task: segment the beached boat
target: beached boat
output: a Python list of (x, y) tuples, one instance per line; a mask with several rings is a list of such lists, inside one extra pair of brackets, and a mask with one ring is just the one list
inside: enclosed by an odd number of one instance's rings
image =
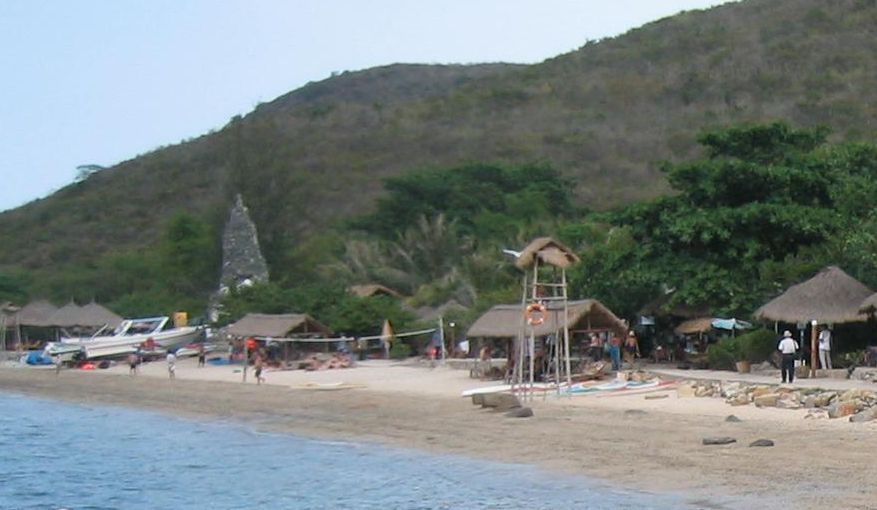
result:
[(81, 357), (88, 359), (128, 355), (141, 349), (159, 349), (168, 350), (191, 343), (202, 335), (201, 328), (189, 326), (183, 327), (174, 327), (168, 316), (124, 320), (111, 334), (101, 335), (101, 331), (91, 337), (63, 338), (58, 342), (51, 342), (44, 351), (50, 356), (59, 355), (65, 360), (74, 358), (77, 353), (81, 353)]

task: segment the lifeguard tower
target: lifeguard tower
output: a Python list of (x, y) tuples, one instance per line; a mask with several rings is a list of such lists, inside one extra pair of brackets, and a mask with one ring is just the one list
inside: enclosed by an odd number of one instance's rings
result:
[[(531, 398), (537, 390), (537, 372), (541, 377), (538, 388), (547, 391), (553, 389), (559, 394), (563, 386), (571, 385), (568, 291), (566, 269), (581, 261), (576, 254), (561, 243), (549, 237), (542, 237), (534, 240), (520, 253), (506, 251), (516, 256), (515, 265), (523, 271), (520, 329), (515, 344), (511, 383), (513, 393), (524, 399)], [(537, 337), (544, 340), (537, 345)]]

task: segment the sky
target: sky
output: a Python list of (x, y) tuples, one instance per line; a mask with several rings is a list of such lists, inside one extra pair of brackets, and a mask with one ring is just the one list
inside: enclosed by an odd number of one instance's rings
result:
[(74, 181), (79, 165), (110, 166), (153, 150), (221, 128), (229, 119), (308, 83), (329, 78), (333, 72), (352, 71), (396, 63), (472, 63), (495, 62), (536, 63), (583, 46), (587, 41), (610, 37), (677, 12), (722, 4), (720, 0), (163, 0), (0, 0), (0, 212), (48, 195)]

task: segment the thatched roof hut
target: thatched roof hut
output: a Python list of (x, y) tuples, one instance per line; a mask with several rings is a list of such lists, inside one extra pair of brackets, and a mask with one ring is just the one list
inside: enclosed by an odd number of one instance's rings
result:
[(816, 320), (820, 323), (840, 323), (865, 321), (868, 317), (859, 311), (863, 301), (873, 294), (870, 289), (835, 266), (829, 266), (807, 281), (791, 286), (781, 295), (762, 306), (753, 314), (755, 318), (790, 323), (800, 323)]
[(286, 338), (296, 335), (311, 335), (315, 334), (327, 336), (331, 334), (331, 330), (323, 324), (306, 314), (262, 314), (250, 313), (228, 327), (227, 334), (240, 337)]
[(38, 300), (29, 303), (20, 309), (14, 318), (19, 326), (44, 327), (50, 326), (49, 319), (52, 315), (58, 311), (57, 307), (48, 301), (44, 300)]
[(101, 305), (95, 302), (91, 302), (80, 309), (80, 317), (79, 321), (81, 326), (100, 327), (105, 325), (111, 328), (118, 326), (123, 320), (123, 318)]
[(516, 257), (515, 265), (520, 269), (526, 269), (532, 267), (537, 259), (544, 264), (551, 265), (565, 269), (580, 261), (579, 257), (570, 249), (558, 241), (550, 237), (542, 237), (534, 240)]
[[(469, 328), (467, 336), (473, 338), (514, 338), (518, 336), (523, 323), (522, 308), (520, 304), (512, 305), (501, 304), (493, 307), (477, 319)], [(599, 301), (591, 299), (568, 302), (570, 330), (612, 330), (621, 335), (627, 331), (627, 325)], [(535, 336), (542, 336), (554, 333), (556, 328), (564, 326), (562, 305), (558, 303), (551, 303), (547, 308), (546, 320), (541, 324), (535, 327)]]
[(74, 302), (72, 300), (52, 314), (47, 320), (47, 325), (55, 327), (71, 327), (84, 326), (80, 323), (81, 313), (81, 307)]
[(364, 284), (362, 285), (354, 285), (349, 287), (348, 290), (351, 294), (361, 298), (371, 297), (377, 295), (382, 295), (400, 299), (402, 295), (396, 291), (380, 284)]
[(877, 292), (868, 297), (861, 303), (859, 308), (859, 312), (864, 314), (873, 315), (877, 312)]
[(691, 319), (684, 321), (674, 328), (674, 332), (681, 334), (696, 334), (708, 332), (713, 326), (712, 324), (714, 320), (712, 317), (699, 317), (701, 318)]

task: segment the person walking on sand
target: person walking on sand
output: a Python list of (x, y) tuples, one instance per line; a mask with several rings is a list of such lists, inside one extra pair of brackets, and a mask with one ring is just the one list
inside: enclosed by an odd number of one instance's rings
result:
[(59, 354), (55, 354), (52, 358), (53, 363), (55, 368), (55, 374), (57, 377), (60, 373), (62, 366), (61, 356)]
[(799, 348), (798, 344), (792, 337), (792, 333), (787, 330), (784, 333), (783, 338), (778, 345), (778, 350), (782, 353), (781, 374), (782, 383), (792, 383), (794, 379), (795, 366), (794, 365), (796, 354)]
[(198, 349), (198, 367), (200, 368), (205, 366), (206, 357), (206, 353), (205, 348), (203, 343), (200, 343)]
[(630, 330), (624, 344), (624, 352), (625, 362), (629, 364), (632, 370), (634, 367), (635, 358), (640, 356), (638, 341), (635, 332)]
[(822, 369), (832, 370), (831, 351), (831, 338), (832, 334), (830, 329), (825, 325), (820, 332), (818, 338), (818, 347), (820, 363)]
[(611, 337), (609, 341), (609, 352), (612, 363), (612, 370), (617, 371), (621, 370), (621, 355), (620, 357), (621, 340), (619, 336), (616, 332), (613, 332)]
[(166, 357), (168, 373), (171, 380), (175, 379), (175, 371), (176, 357), (173, 352), (168, 352), (167, 357)]
[(127, 358), (127, 362), (129, 366), (129, 375), (131, 376), (136, 375), (137, 371), (138, 359), (138, 355), (135, 353), (130, 353)]
[(261, 385), (265, 380), (262, 376), (263, 370), (263, 360), (261, 356), (257, 355), (254, 362), (254, 366), (256, 381), (257, 385)]

